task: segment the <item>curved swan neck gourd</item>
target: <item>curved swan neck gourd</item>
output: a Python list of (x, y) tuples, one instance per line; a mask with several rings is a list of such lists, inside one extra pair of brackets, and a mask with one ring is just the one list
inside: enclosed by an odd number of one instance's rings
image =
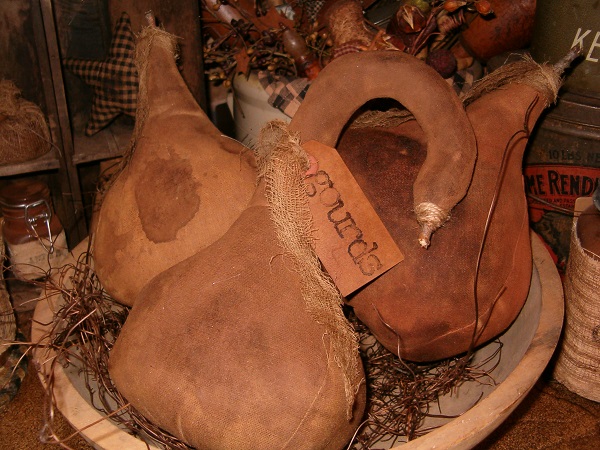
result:
[[(381, 188), (368, 182), (362, 186), (405, 253), (405, 260), (347, 300), (360, 319), (365, 322), (383, 345), (404, 358), (416, 361), (433, 361), (462, 353), (498, 335), (512, 323), (527, 297), (531, 273), (531, 253), (527, 208), (522, 175), (522, 159), (530, 132), (544, 108), (554, 101), (560, 78), (557, 70), (551, 66), (525, 61), (504, 68), (478, 85), (466, 111), (477, 138), (478, 156), (470, 186), (464, 198), (453, 210), (453, 216), (427, 252), (411, 244), (407, 195), (399, 195), (395, 205), (402, 212), (397, 220), (378, 208), (385, 203), (378, 200), (393, 183), (383, 183)], [(396, 172), (388, 176), (392, 178), (414, 173), (421, 161), (417, 151), (405, 157), (390, 147), (384, 157), (396, 163)], [(360, 162), (366, 154), (348, 141), (339, 149), (354, 171), (361, 173)], [(376, 175), (366, 167), (362, 179), (373, 180)], [(410, 185), (411, 177), (404, 182)]]
[[(334, 148), (342, 131), (354, 113), (368, 101), (377, 98), (388, 98), (395, 99), (411, 112), (424, 131), (427, 141), (427, 157), (414, 184), (414, 203), (416, 211), (427, 213), (417, 217), (423, 228), (418, 240), (428, 247), (430, 235), (449, 217), (450, 211), (466, 194), (472, 175), (477, 153), (475, 136), (462, 104), (454, 92), (435, 70), (416, 58), (401, 52), (391, 51), (371, 51), (345, 55), (334, 60), (322, 71), (309, 90), (302, 104), (290, 123), (290, 131), (300, 131), (302, 141), (316, 140)], [(453, 177), (442, 177), (438, 174), (451, 171)], [(434, 220), (428, 220), (428, 213)]]

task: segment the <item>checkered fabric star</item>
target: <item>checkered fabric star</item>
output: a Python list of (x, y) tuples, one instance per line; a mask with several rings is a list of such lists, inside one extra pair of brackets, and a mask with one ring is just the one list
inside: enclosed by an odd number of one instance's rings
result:
[(135, 117), (138, 86), (138, 76), (134, 61), (135, 45), (135, 39), (132, 31), (130, 19), (126, 13), (122, 13), (114, 29), (108, 57), (103, 61), (86, 60), (69, 58), (64, 61), (64, 65), (86, 83), (94, 88), (94, 95), (91, 115), (86, 127), (85, 134), (91, 136), (105, 127), (113, 120), (122, 113)]

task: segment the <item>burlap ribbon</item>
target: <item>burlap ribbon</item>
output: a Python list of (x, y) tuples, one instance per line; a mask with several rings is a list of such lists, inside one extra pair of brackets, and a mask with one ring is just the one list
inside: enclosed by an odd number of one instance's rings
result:
[(266, 180), (266, 194), (272, 219), (281, 245), (294, 263), (294, 268), (300, 276), (302, 296), (306, 304), (306, 309), (316, 322), (324, 326), (333, 344), (333, 358), (344, 374), (345, 393), (348, 404), (348, 418), (352, 417), (352, 406), (360, 385), (363, 380), (358, 357), (358, 337), (344, 315), (341, 306), (343, 302), (341, 295), (331, 279), (322, 269), (315, 251), (312, 220), (306, 188), (303, 182), (304, 174), (308, 167), (308, 156), (300, 144), (299, 134), (289, 131), (287, 124), (279, 119), (267, 124), (261, 131), (256, 151), (260, 177)]

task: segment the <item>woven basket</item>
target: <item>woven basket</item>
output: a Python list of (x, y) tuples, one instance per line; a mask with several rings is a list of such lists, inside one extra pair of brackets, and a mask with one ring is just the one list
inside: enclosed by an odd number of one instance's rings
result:
[(569, 259), (564, 282), (565, 302), (565, 321), (564, 334), (554, 373), (555, 379), (579, 395), (594, 401), (600, 401), (600, 258), (583, 248), (577, 232), (577, 218), (572, 228)]

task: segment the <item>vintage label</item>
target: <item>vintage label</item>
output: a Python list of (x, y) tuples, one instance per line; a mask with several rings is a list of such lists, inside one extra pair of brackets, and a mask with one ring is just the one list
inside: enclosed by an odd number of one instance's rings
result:
[[(569, 164), (546, 164), (525, 165), (524, 172), (525, 190), (528, 198), (530, 223), (533, 230), (541, 236), (547, 244), (560, 272), (565, 271), (568, 258), (573, 214), (577, 198), (591, 195), (598, 184), (600, 176), (600, 168), (580, 166)], [(577, 152), (568, 152), (576, 156)]]
[[(524, 168), (525, 190), (528, 195), (531, 209), (537, 207), (541, 210), (552, 210), (553, 206), (573, 211), (576, 198), (591, 196), (599, 182), (600, 174), (599, 168), (563, 165), (531, 165)], [(533, 222), (537, 221), (538, 217), (532, 217)], [(535, 209), (530, 213), (535, 216)], [(542, 199), (545, 203), (538, 201)]]
[(35, 240), (20, 244), (13, 244), (7, 243), (7, 247), (10, 260), (10, 268), (12, 272), (17, 278), (25, 280), (33, 280), (45, 277), (51, 268), (59, 268), (63, 263), (64, 259), (68, 254), (68, 250), (65, 232), (61, 231), (56, 237), (54, 244), (54, 250), (52, 254), (49, 254), (48, 250), (50, 244), (47, 238), (42, 238), (42, 242)]
[(318, 172), (306, 178), (305, 182), (315, 229), (316, 254), (344, 297), (373, 280), (403, 260), (404, 256), (392, 238), (349, 170), (335, 149), (314, 141), (303, 144), (304, 149), (318, 160)]

